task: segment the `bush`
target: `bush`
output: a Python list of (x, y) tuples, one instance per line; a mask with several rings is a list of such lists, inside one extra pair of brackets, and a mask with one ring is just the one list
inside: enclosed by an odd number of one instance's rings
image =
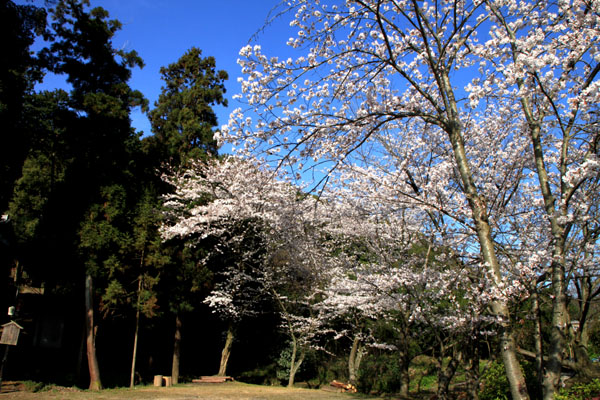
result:
[(438, 365), (437, 360), (429, 356), (421, 355), (414, 358), (411, 363), (411, 373), (410, 390), (413, 391), (419, 392), (423, 390), (434, 390), (437, 384), (437, 379)]
[[(318, 367), (318, 356), (316, 351), (308, 347), (303, 361), (295, 376), (295, 382), (298, 382), (314, 380), (319, 374)], [(276, 370), (276, 377), (280, 380), (282, 384), (287, 384), (289, 378), (291, 362), (292, 350), (291, 343), (281, 351), (279, 357), (276, 362), (277, 369)], [(296, 361), (297, 363), (300, 356), (300, 350), (298, 350)]]
[(381, 354), (371, 354), (367, 356), (362, 360), (358, 379), (358, 388), (361, 392), (368, 393), (372, 392), (381, 393), (395, 393), (400, 390), (401, 384), (402, 370), (397, 355), (383, 353)]
[[(502, 362), (495, 360), (489, 364), (488, 368), (481, 377), (483, 388), (480, 393), (480, 400), (507, 400), (511, 399), (510, 389), (504, 366)], [(531, 399), (541, 398), (541, 388), (538, 388), (535, 367), (533, 364), (525, 361), (520, 364), (524, 373), (529, 395)]]
[(479, 394), (480, 400), (506, 400), (510, 399), (510, 393), (508, 381), (503, 364), (497, 361), (493, 361), (489, 365), (487, 369), (481, 377), (483, 388)]
[(595, 378), (592, 382), (576, 384), (568, 388), (564, 388), (559, 391), (559, 393), (555, 395), (555, 400), (586, 400), (600, 395), (600, 380)]
[(47, 390), (46, 384), (45, 383), (28, 380), (24, 380), (26, 381), (22, 381), (23, 386), (24, 386), (26, 391), (35, 393)]
[(277, 365), (274, 363), (263, 366), (259, 366), (251, 370), (242, 372), (236, 379), (243, 382), (248, 383), (262, 385), (268, 385), (272, 386), (281, 384), (280, 380), (277, 377)]

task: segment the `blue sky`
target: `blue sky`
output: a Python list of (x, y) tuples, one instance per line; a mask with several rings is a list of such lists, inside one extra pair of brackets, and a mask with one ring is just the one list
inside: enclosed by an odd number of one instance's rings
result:
[[(216, 58), (217, 68), (226, 70), (229, 74), (229, 80), (226, 84), (229, 104), (227, 108), (215, 107), (219, 120), (219, 125), (226, 124), (229, 112), (238, 106), (232, 99), (233, 95), (239, 92), (237, 77), (241, 75), (237, 62), (239, 49), (247, 44), (258, 31), (257, 40), (251, 42), (261, 44), (266, 54), (279, 55), (286, 51), (285, 43), (292, 33), (288, 20), (281, 19), (272, 24), (263, 32), (259, 32), (264, 25), (272, 9), (279, 4), (281, 0), (91, 0), (91, 7), (101, 6), (110, 13), (110, 17), (118, 19), (123, 25), (122, 31), (118, 32), (113, 41), (113, 47), (137, 51), (147, 65), (142, 70), (134, 69), (130, 87), (139, 90), (149, 99), (151, 108), (158, 98), (162, 84), (159, 72), (160, 67), (174, 62), (190, 48), (194, 46), (202, 49), (204, 56), (212, 56)], [(145, 115), (137, 111), (132, 116), (133, 124), (137, 130), (150, 134), (150, 125)], [(50, 77), (42, 87), (49, 89), (61, 84)], [(26, 0), (20, 0), (15, 3), (24, 4)], [(41, 5), (42, 1), (36, 0), (34, 4)]]

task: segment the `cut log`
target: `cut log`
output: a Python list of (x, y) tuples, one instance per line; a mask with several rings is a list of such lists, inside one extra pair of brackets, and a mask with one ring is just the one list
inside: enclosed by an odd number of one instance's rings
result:
[(170, 376), (164, 376), (163, 379), (165, 385), (164, 386), (168, 387), (172, 386), (172, 377)]
[(337, 381), (338, 380), (333, 380), (330, 384), (330, 385), (339, 389), (343, 392), (355, 393), (357, 392), (357, 388), (353, 385), (349, 383), (345, 383)]
[(163, 376), (161, 375), (155, 375), (154, 378), (154, 386), (161, 387), (162, 385), (163, 380)]

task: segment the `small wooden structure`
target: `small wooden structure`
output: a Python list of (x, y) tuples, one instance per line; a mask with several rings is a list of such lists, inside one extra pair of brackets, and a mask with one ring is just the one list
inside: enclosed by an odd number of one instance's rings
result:
[(3, 330), (2, 331), (2, 335), (0, 338), (0, 344), (15, 346), (17, 345), (17, 343), (20, 331), (24, 328), (20, 326), (20, 325), (13, 321), (2, 325)]
[(340, 389), (341, 392), (357, 393), (357, 388), (353, 385), (349, 383), (343, 383), (336, 380), (334, 380), (329, 384), (332, 386), (339, 389)]
[(0, 392), (2, 387), (2, 380), (4, 367), (6, 363), (9, 349), (9, 346), (16, 346), (17, 344), (20, 331), (24, 328), (20, 326), (20, 325), (13, 321), (2, 325), (2, 334), (0, 338), (0, 344), (6, 345), (5, 348), (4, 355), (0, 363)]
[(154, 377), (154, 386), (159, 387), (163, 386), (164, 382), (164, 386), (168, 387), (172, 386), (172, 377), (170, 376), (156, 375)]
[(192, 382), (195, 383), (223, 383), (229, 381), (234, 381), (233, 377), (227, 376), (202, 376), (198, 379), (193, 379)]

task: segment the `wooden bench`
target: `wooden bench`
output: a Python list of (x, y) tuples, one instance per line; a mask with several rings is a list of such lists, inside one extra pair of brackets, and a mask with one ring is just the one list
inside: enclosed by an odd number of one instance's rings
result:
[(233, 377), (227, 376), (202, 376), (198, 379), (194, 379), (193, 378), (192, 383), (223, 383), (229, 381), (234, 381)]

